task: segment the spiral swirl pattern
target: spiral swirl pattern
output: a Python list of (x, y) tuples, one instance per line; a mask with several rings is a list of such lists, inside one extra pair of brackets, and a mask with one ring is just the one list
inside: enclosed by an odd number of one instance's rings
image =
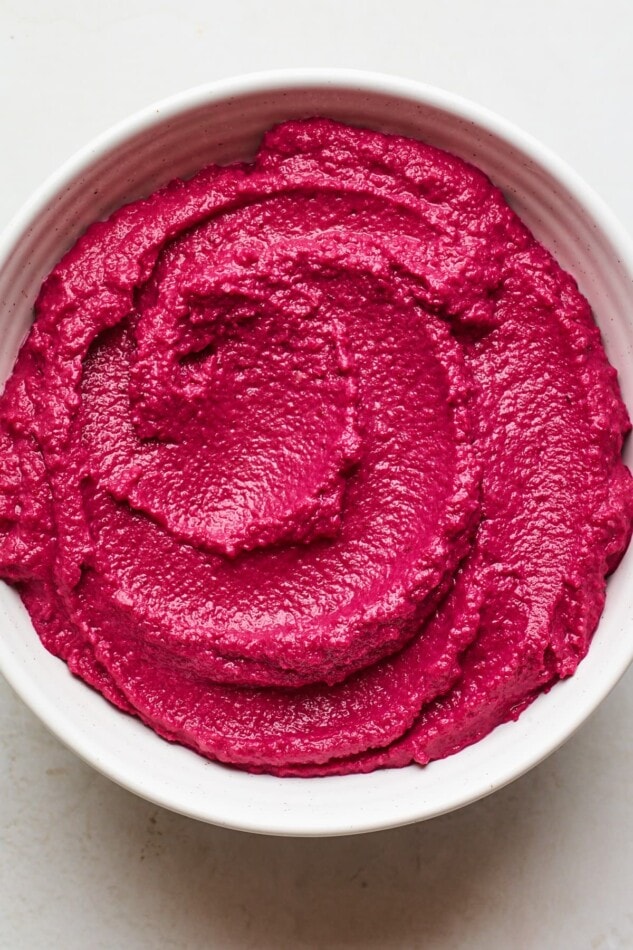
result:
[(538, 692), (572, 672), (586, 651), (603, 605), (605, 574), (615, 566), (630, 537), (633, 505), (630, 475), (619, 458), (628, 419), (585, 299), (482, 173), (453, 156), (417, 142), (316, 119), (283, 124), (267, 134), (253, 164), (206, 168), (188, 182), (178, 181), (92, 226), (49, 276), (38, 299), (34, 326), (1, 401), (0, 447), (3, 475), (0, 515), (0, 572), (18, 585), (43, 643), (119, 707), (140, 717), (160, 734), (216, 759), (258, 771), (311, 776), (426, 761), (455, 751), (519, 712)]

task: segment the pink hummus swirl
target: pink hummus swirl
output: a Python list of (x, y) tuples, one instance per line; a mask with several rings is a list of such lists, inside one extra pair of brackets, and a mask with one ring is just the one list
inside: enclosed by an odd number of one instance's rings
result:
[(189, 181), (178, 181), (92, 225), (46, 279), (38, 299), (35, 322), (0, 401), (0, 574), (18, 588), (43, 644), (106, 698), (162, 735), (221, 762), (281, 775), (322, 775), (428, 762), (455, 752), (522, 711), (539, 693), (573, 672), (587, 650), (604, 603), (605, 580), (629, 543), (633, 514), (632, 478), (619, 457), (629, 420), (586, 299), (482, 173), (454, 156), (416, 141), (317, 119), (284, 123), (267, 133), (253, 163), (206, 168)]

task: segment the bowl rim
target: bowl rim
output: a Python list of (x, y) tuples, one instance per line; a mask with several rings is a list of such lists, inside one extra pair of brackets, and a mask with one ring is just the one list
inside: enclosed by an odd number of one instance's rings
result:
[[(127, 139), (177, 116), (179, 112), (250, 94), (295, 89), (344, 89), (398, 97), (452, 114), (506, 141), (559, 181), (598, 226), (616, 249), (628, 274), (633, 276), (633, 241), (607, 205), (576, 171), (530, 134), (489, 109), (456, 94), (413, 80), (376, 72), (337, 68), (296, 68), (254, 72), (197, 85), (146, 106), (97, 135), (53, 172), (20, 207), (0, 234), (0, 268), (52, 198), (81, 175), (82, 170), (124, 143)], [(105, 761), (76, 728), (71, 726), (33, 681), (0, 637), (0, 671), (14, 690), (52, 733), (91, 766), (121, 786), (151, 802), (188, 816), (230, 828), (277, 835), (324, 836), (366, 832), (394, 827), (434, 817), (467, 805), (510, 783), (541, 762), (567, 740), (605, 698), (633, 661), (633, 642), (585, 702), (561, 724), (553, 727), (535, 755), (534, 750), (515, 761), (511, 769), (491, 781), (486, 772), (467, 791), (452, 795), (442, 808), (429, 808), (423, 799), (414, 807), (392, 801), (379, 817), (362, 813), (353, 824), (334, 815), (316, 826), (285, 812), (252, 822), (234, 815), (215, 800), (200, 810), (176, 801), (136, 775), (131, 775), (115, 761)], [(281, 781), (323, 782), (331, 779), (287, 780)]]

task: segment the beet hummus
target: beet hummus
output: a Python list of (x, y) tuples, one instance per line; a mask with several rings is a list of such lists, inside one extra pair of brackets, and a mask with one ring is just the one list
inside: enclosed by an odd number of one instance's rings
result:
[(605, 577), (617, 564), (631, 537), (633, 482), (619, 455), (630, 423), (590, 309), (573, 280), (527, 230), (483, 172), (445, 152), (413, 140), (315, 119), (289, 122), (268, 131), (253, 163), (205, 168), (189, 181), (178, 181), (92, 225), (46, 279), (37, 301), (35, 322), (0, 401), (0, 575), (17, 587), (45, 647), (66, 662), (72, 672), (167, 739), (251, 771), (310, 776), (425, 763), (455, 752), (521, 712), (541, 692), (573, 672), (587, 650), (605, 600)]

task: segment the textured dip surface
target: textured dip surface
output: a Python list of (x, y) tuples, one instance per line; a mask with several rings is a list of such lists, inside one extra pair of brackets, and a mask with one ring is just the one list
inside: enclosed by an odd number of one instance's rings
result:
[(631, 537), (633, 484), (620, 455), (629, 420), (586, 299), (481, 172), (452, 155), (415, 141), (316, 119), (286, 123), (267, 132), (254, 163), (206, 168), (189, 181), (179, 181), (91, 226), (46, 279), (36, 304), (35, 322), (0, 401), (0, 575), (18, 588), (44, 646), (123, 711), (136, 715), (159, 734), (221, 762), (282, 775), (321, 775), (428, 762), (455, 752), (521, 712), (539, 693), (573, 672), (588, 648), (605, 600), (605, 576), (616, 566)]

